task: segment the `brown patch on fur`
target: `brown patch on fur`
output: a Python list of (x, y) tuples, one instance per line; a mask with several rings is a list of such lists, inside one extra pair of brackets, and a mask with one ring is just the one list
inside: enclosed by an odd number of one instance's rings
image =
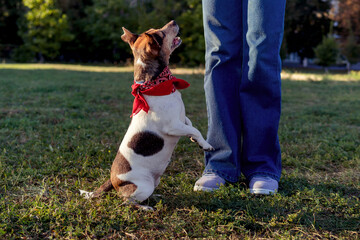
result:
[(122, 155), (120, 151), (118, 151), (116, 156), (112, 165), (111, 171), (112, 175), (113, 173), (117, 175), (119, 174), (123, 174), (128, 172), (132, 170), (132, 169), (127, 159)]
[(150, 57), (154, 58), (155, 57), (158, 55), (161, 48), (161, 47), (158, 42), (154, 39), (153, 35), (149, 34), (145, 32), (146, 33), (141, 34), (138, 38), (133, 46), (134, 50), (147, 56)]
[(122, 196), (128, 198), (137, 190), (137, 185), (129, 181), (121, 181), (121, 182), (118, 187), (119, 194), (120, 192)]
[(146, 157), (146, 156), (150, 156), (155, 154), (162, 150), (164, 146), (164, 139), (154, 133), (149, 131), (143, 131), (145, 132), (140, 132), (135, 134), (128, 143), (128, 147), (134, 150), (135, 153)]
[(118, 193), (122, 196), (126, 198), (128, 198), (136, 191), (137, 187), (138, 186), (129, 181), (124, 181), (120, 179), (116, 176), (112, 174), (111, 175), (111, 179), (112, 185)]
[(95, 191), (91, 197), (92, 197), (92, 198), (101, 196), (102, 194), (111, 190), (115, 188), (113, 186), (110, 178), (109, 180), (108, 180)]
[(127, 159), (122, 155), (120, 151), (118, 151), (118, 152), (113, 163), (111, 170), (111, 177), (110, 177), (113, 188), (123, 196), (125, 197), (129, 197), (130, 195), (136, 191), (137, 187), (134, 183), (128, 181), (124, 181), (118, 178), (117, 175), (122, 174), (124, 174), (132, 170), (132, 169)]
[(165, 64), (162, 64), (162, 61), (157, 61), (143, 60), (143, 62), (147, 65), (144, 67), (139, 65), (135, 65), (134, 68), (134, 80), (139, 82), (142, 81), (146, 82), (155, 79), (162, 71), (166, 66)]

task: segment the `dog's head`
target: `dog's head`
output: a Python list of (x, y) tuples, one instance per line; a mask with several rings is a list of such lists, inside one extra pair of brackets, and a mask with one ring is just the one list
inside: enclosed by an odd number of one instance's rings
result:
[[(146, 71), (150, 75), (156, 75), (151, 77), (156, 77), (169, 63), (169, 59), (171, 54), (181, 43), (181, 39), (177, 36), (179, 32), (179, 27), (175, 21), (171, 21), (159, 29), (150, 29), (143, 33), (139, 35), (131, 32), (123, 27), (124, 34), (121, 37), (123, 41), (127, 42), (130, 46), (132, 50), (134, 56), (135, 74), (136, 76), (136, 71)], [(145, 81), (148, 79), (144, 79)]]

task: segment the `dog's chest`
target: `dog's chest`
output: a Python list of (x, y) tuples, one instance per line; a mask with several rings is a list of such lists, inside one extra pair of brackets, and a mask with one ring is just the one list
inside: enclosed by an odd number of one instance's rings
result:
[(169, 121), (181, 120), (183, 123), (185, 120), (185, 109), (184, 104), (181, 97), (181, 94), (178, 90), (173, 93), (168, 95), (162, 96), (149, 96), (145, 95), (145, 99), (146, 99), (150, 107), (149, 113), (147, 117), (149, 120), (153, 120), (161, 122), (161, 124), (165, 124)]
[(169, 95), (161, 96), (150, 96), (144, 95), (147, 102), (148, 102), (150, 109), (148, 113), (141, 111), (134, 116), (126, 134), (120, 146), (120, 151), (129, 161), (132, 166), (139, 165), (148, 169), (164, 171), (169, 162), (175, 146), (179, 139), (179, 137), (171, 136), (167, 134), (167, 129), (171, 128), (173, 124), (175, 124), (179, 122), (184, 123), (185, 119), (185, 108), (181, 98), (181, 94), (177, 91)]

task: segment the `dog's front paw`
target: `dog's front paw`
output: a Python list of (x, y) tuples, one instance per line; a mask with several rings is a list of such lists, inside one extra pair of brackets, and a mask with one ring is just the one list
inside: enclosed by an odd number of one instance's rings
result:
[(85, 199), (89, 199), (92, 198), (93, 194), (93, 192), (88, 192), (83, 190), (79, 190), (80, 192), (81, 197), (83, 194)]
[(215, 150), (209, 143), (205, 142), (202, 146), (200, 145), (199, 145), (203, 150), (208, 152), (209, 151), (214, 151)]
[(210, 148), (204, 148), (203, 150), (207, 152), (214, 151), (215, 150), (211, 145)]

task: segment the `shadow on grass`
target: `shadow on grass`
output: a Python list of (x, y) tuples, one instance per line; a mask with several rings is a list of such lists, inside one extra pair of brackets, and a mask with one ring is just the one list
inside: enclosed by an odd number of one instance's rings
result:
[[(234, 184), (228, 184), (217, 191), (212, 193), (200, 192), (192, 192), (189, 185), (187, 190), (177, 189), (181, 192), (171, 195), (164, 194), (169, 198), (162, 197), (162, 202), (167, 206), (168, 210), (177, 211), (180, 209), (188, 209), (195, 208), (206, 214), (225, 214), (229, 216), (235, 225), (243, 226), (249, 230), (260, 230), (265, 227), (274, 228), (292, 228), (300, 225), (306, 228), (314, 228), (319, 231), (328, 231), (334, 233), (339, 233), (345, 231), (359, 231), (359, 201), (360, 191), (356, 188), (334, 183), (326, 183), (312, 184), (304, 178), (296, 177), (284, 177), (281, 182), (280, 188), (278, 194), (271, 196), (255, 196), (250, 193), (244, 181)], [(155, 205), (160, 200), (152, 198), (148, 201), (150, 205)]]

